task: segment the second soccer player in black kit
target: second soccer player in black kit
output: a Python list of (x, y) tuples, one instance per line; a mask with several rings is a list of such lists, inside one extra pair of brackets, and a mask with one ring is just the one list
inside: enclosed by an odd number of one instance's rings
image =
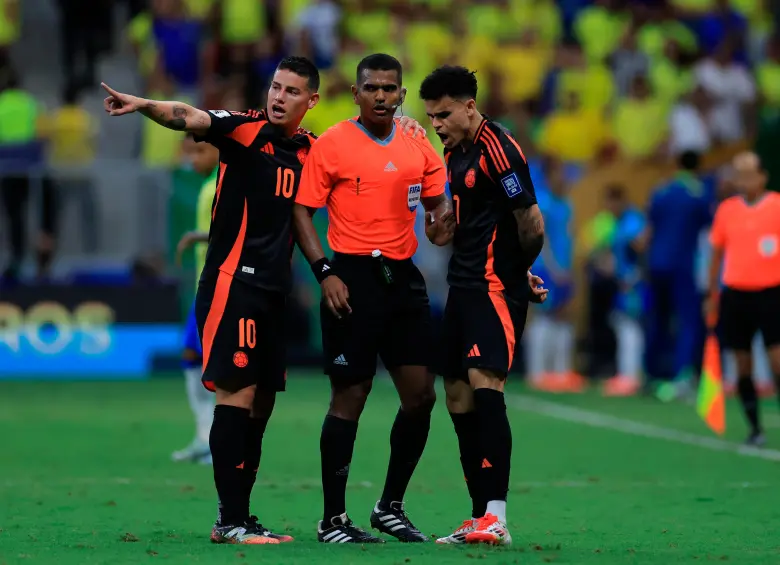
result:
[(529, 300), (542, 301), (547, 294), (528, 270), (542, 249), (544, 238), (543, 218), (537, 204), (528, 166), (519, 145), (503, 127), (479, 113), (476, 107), (477, 82), (473, 73), (462, 67), (444, 66), (433, 71), (422, 83), (420, 93), (433, 126), (444, 145), (456, 224), (448, 276), (450, 288), (442, 324), (443, 334), (439, 372), (444, 377), (447, 404), (458, 438), (463, 469), (473, 504), (471, 519), (465, 521), (452, 535), (438, 539), (439, 543), (484, 543), (508, 545), (512, 540), (506, 524), (506, 501), (509, 483), (512, 440), (503, 392), (507, 374), (512, 364), (515, 344), (522, 336)]
[(303, 57), (288, 57), (279, 64), (269, 89), (267, 110), (242, 113), (223, 110), (203, 111), (179, 102), (158, 102), (120, 93), (106, 86), (105, 109), (113, 116), (139, 112), (167, 128), (192, 132), (197, 140), (208, 142), (220, 149), (220, 162), (205, 266), (199, 282), (195, 308), (203, 350), (203, 383), (216, 393), (216, 405), (209, 440), (213, 461), (214, 478), (219, 500), (219, 516), (211, 534), (212, 542), (238, 544), (275, 544), (292, 540), (291, 536), (275, 534), (264, 527), (249, 512), (250, 495), (255, 482), (261, 454), (263, 436), (275, 402), (276, 393), (286, 388), (286, 300), (291, 287), (292, 211), (302, 167), (314, 137), (298, 127), (306, 112), (318, 102), (319, 75), (315, 66)]

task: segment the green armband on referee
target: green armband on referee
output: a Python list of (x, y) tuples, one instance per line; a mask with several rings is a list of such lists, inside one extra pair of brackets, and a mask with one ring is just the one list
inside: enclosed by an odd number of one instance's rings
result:
[(313, 273), (318, 282), (318, 283), (322, 283), (328, 276), (334, 274), (329, 260), (325, 256), (310, 265)]

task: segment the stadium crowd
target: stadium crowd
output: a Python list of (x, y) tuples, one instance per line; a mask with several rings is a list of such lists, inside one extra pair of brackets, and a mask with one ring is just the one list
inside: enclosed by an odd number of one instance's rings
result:
[[(585, 384), (580, 374), (617, 374), (604, 387), (606, 394), (635, 394), (645, 374), (676, 385), (657, 389), (664, 399), (676, 396), (698, 369), (705, 330), (700, 305), (704, 297), (708, 250), (706, 235), (717, 201), (732, 193), (728, 167), (703, 170), (703, 157), (715, 148), (745, 140), (762, 139), (767, 151), (777, 150), (780, 109), (780, 12), (761, 0), (265, 0), (133, 0), (123, 3), (124, 29), (114, 29), (116, 3), (89, 1), (90, 18), (81, 18), (83, 3), (60, 0), (63, 81), (60, 105), (45, 110), (12, 62), (22, 24), (17, 0), (0, 0), (0, 154), (5, 235), (10, 251), (4, 277), (16, 279), (24, 256), (29, 178), (25, 168), (7, 165), (22, 162), (58, 167), (58, 175), (42, 174), (41, 236), (36, 240), (39, 275), (46, 275), (56, 247), (58, 198), (67, 192), (79, 193), (85, 254), (94, 249), (96, 213), (86, 169), (101, 149), (96, 143), (96, 111), (79, 101), (99, 84), (97, 63), (129, 43), (146, 97), (181, 100), (199, 107), (238, 109), (261, 107), (273, 69), (285, 54), (306, 54), (322, 71), (321, 100), (302, 125), (318, 134), (357, 112), (350, 91), (357, 62), (369, 52), (387, 52), (402, 60), (408, 96), (401, 111), (428, 125), (417, 91), (424, 76), (438, 64), (456, 63), (477, 71), (480, 83), (478, 104), (515, 134), (530, 162), (547, 228), (547, 246), (534, 268), (551, 288), (550, 301), (536, 311), (525, 338), (525, 371), (534, 386), (551, 391), (579, 391)], [(623, 160), (663, 167), (674, 161), (678, 171), (655, 189), (647, 202), (637, 202), (629, 181), (610, 184), (589, 198), (604, 202), (600, 213), (576, 220), (569, 193), (587, 171)], [(145, 120), (136, 156), (140, 167), (171, 173), (182, 169), (182, 135)], [(421, 238), (417, 260), (427, 279), (432, 299), (441, 309), (446, 292), (446, 254)], [(301, 261), (296, 293), (302, 318), (316, 318), (319, 287)], [(579, 320), (573, 300), (579, 285), (585, 288), (587, 319)], [(679, 211), (690, 198), (696, 219)], [(431, 128), (427, 135), (440, 154), (443, 147)], [(576, 325), (581, 320), (584, 348), (578, 348)], [(318, 213), (316, 226), (323, 234), (328, 220)], [(574, 351), (587, 350), (588, 360), (580, 363)], [(203, 179), (189, 183), (194, 195)], [(309, 341), (317, 349), (319, 335)]]

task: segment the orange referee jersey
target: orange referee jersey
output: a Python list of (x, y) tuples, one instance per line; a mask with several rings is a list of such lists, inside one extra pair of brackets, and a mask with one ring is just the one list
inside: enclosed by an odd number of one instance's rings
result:
[(736, 290), (755, 291), (780, 286), (780, 194), (768, 192), (758, 201), (752, 204), (747, 203), (741, 196), (730, 197), (722, 202), (716, 212), (709, 240), (714, 247), (724, 251), (723, 285)]
[(338, 123), (322, 134), (313, 145), (306, 159), (295, 203), (312, 208), (320, 208), (327, 205), (329, 218), (328, 241), (333, 251), (355, 255), (369, 255), (377, 248), (388, 258), (397, 260), (408, 259), (414, 255), (418, 244), (414, 230), (416, 210), (422, 198), (439, 196), (445, 192), (446, 174), (443, 162), (425, 137), (405, 135), (396, 123), (388, 139), (378, 140), (354, 118)]

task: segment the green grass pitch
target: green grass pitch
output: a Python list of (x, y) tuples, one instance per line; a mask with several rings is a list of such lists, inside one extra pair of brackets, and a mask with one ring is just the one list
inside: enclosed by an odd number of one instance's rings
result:
[[(210, 468), (169, 462), (170, 452), (191, 440), (192, 426), (181, 378), (129, 383), (0, 383), (0, 565), (37, 563), (61, 565), (173, 563), (314, 565), (323, 564), (409, 565), (467, 563), (482, 559), (497, 564), (553, 563), (568, 564), (636, 563), (646, 565), (719, 561), (743, 565), (780, 563), (780, 431), (775, 401), (764, 405), (770, 443), (760, 456), (736, 448), (746, 433), (737, 405), (729, 403), (727, 438), (715, 439), (696, 417), (693, 407), (681, 403), (663, 404), (645, 398), (603, 399), (596, 395), (548, 396), (533, 394), (513, 383), (507, 395), (514, 440), (509, 524), (515, 543), (512, 548), (409, 546), (390, 540), (378, 548), (317, 544), (316, 524), (321, 512), (319, 434), (329, 395), (326, 378), (312, 374), (290, 376), (288, 392), (280, 396), (266, 438), (253, 510), (265, 524), (296, 536), (294, 543), (276, 546), (215, 546), (207, 539), (216, 511)], [(438, 383), (439, 396), (428, 445), (407, 495), (407, 508), (413, 521), (427, 534), (446, 535), (468, 515), (470, 508), (458, 458), (456, 441)], [(377, 381), (361, 422), (350, 478), (347, 509), (358, 524), (368, 528), (368, 515), (381, 490), (386, 469), (389, 432), (398, 403), (393, 387), (385, 379)]]

